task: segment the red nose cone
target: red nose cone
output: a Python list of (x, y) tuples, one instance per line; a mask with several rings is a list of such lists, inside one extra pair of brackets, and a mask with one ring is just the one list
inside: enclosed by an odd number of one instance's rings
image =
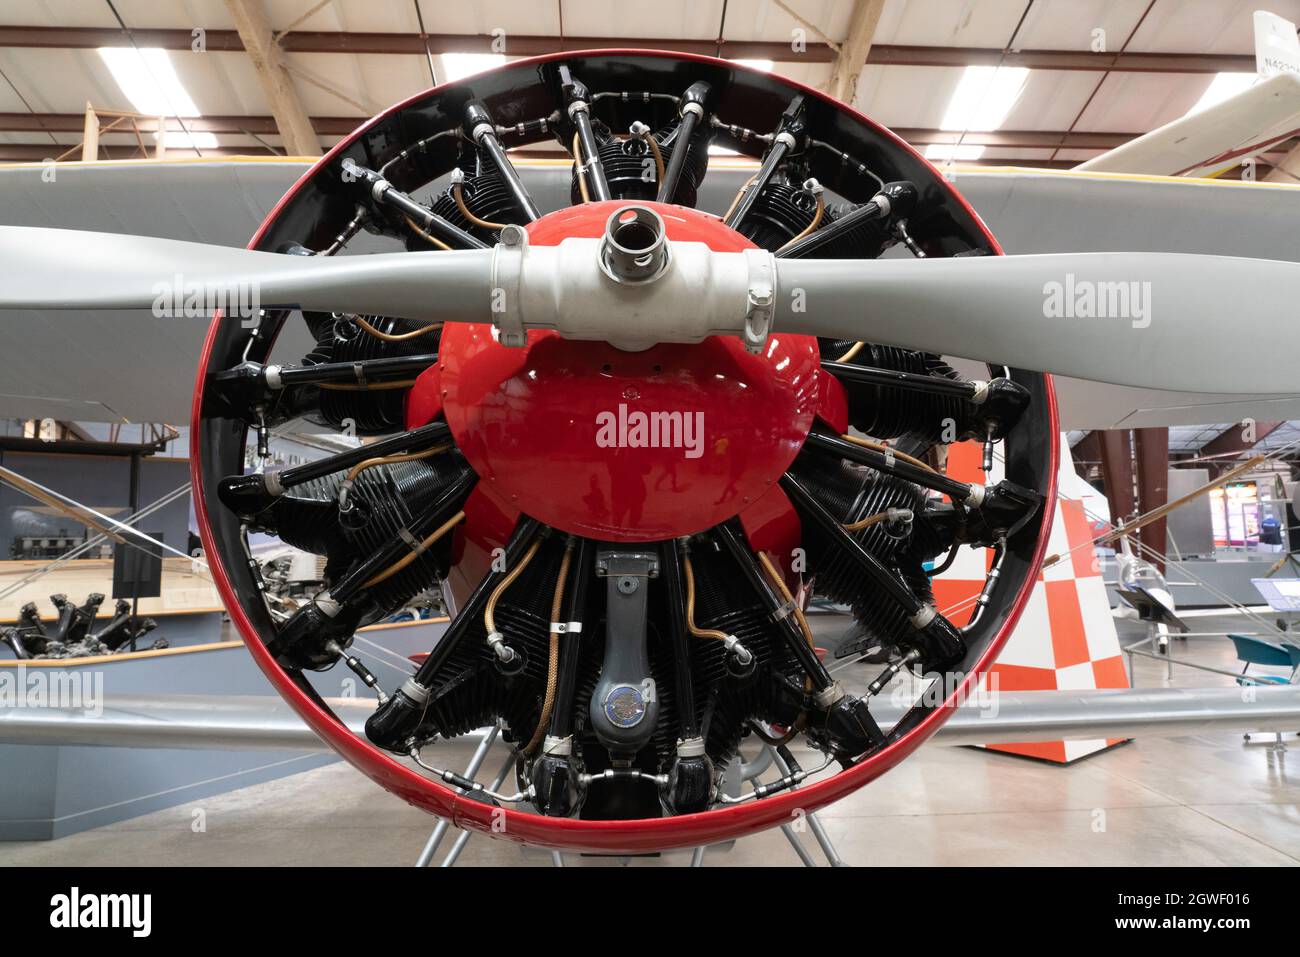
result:
[[(566, 532), (612, 541), (654, 541), (701, 531), (737, 514), (774, 484), (803, 445), (819, 401), (819, 354), (815, 338), (774, 334), (760, 355), (749, 355), (734, 337), (714, 337), (696, 345), (662, 344), (641, 352), (627, 352), (601, 342), (566, 341), (551, 333), (530, 333), (527, 347), (511, 350), (494, 341), (490, 324), (451, 324), (443, 331), (438, 374), (420, 382), (443, 390), (442, 405), (458, 445), (481, 478), (480, 488), (508, 513), (523, 512)], [(682, 207), (647, 203), (663, 218), (670, 242), (703, 242), (716, 251), (736, 252), (753, 245), (712, 216)], [(529, 225), (530, 242), (551, 246), (568, 237), (601, 237), (608, 217), (625, 202), (603, 202), (563, 209)]]

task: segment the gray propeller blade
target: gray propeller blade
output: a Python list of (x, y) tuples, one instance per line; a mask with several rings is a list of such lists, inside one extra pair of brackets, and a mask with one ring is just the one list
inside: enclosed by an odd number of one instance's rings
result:
[[(1156, 253), (1084, 253), (1028, 256), (879, 260), (776, 259), (776, 330), (902, 346), (1122, 385), (1199, 393), (1300, 394), (1300, 324), (1293, 312), (1300, 301), (1300, 264), (1240, 258)], [(398, 253), (336, 258), (284, 255), (144, 237), (56, 229), (0, 227), (0, 309), (151, 309), (158, 315), (206, 315), (186, 308), (191, 295), (221, 291), (238, 303), (248, 294), (260, 308), (297, 306), (315, 311), (371, 313), (427, 321), (500, 321), (493, 311), (493, 250)], [(526, 307), (515, 319), (528, 328), (552, 328), (583, 339), (619, 334), (621, 307), (636, 305), (645, 341), (698, 341), (701, 331), (682, 321), (682, 293), (689, 293), (692, 315), (724, 317), (713, 331), (745, 327), (745, 306), (731, 285), (706, 282), (684, 267), (672, 288), (611, 286), (596, 267), (595, 240), (567, 240), (576, 253), (541, 246), (527, 254), (535, 266), (512, 274)], [(750, 275), (742, 254), (707, 253), (732, 280)]]
[[(485, 321), (490, 319), (492, 250), (409, 252), (335, 258), (286, 255), (140, 236), (33, 227), (0, 227), (0, 309), (149, 309), (160, 315), (173, 315), (188, 302), (198, 303), (223, 294), (232, 305), (242, 301), (263, 308), (296, 306), (315, 311), (370, 313), (426, 321)], [(199, 308), (184, 315), (210, 315)]]
[(902, 346), (1121, 385), (1203, 393), (1300, 394), (1300, 264), (1256, 259), (1160, 253), (1081, 253), (1019, 256), (866, 261), (777, 259), (780, 294), (774, 324), (776, 330)]

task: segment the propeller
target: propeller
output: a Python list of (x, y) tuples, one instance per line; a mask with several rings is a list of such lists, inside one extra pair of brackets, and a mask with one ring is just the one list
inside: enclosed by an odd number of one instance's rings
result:
[(486, 313), (491, 287), (492, 250), (407, 252), (333, 258), (279, 254), (159, 238), (66, 229), (0, 226), (0, 261), (5, 267), (0, 293), (0, 309), (146, 309), (160, 315), (174, 315), (174, 306), (199, 291), (218, 290), (232, 298), (255, 296), (255, 307), (297, 307), (313, 311), (375, 314), (429, 321), (463, 320)]
[[(1085, 253), (913, 260), (774, 259), (755, 252), (712, 253), (700, 243), (674, 243), (673, 264), (650, 281), (622, 282), (598, 267), (602, 240), (567, 238), (558, 247), (529, 247), (521, 231), (511, 235), (511, 256), (500, 260), (503, 245), (493, 250), (386, 253), (342, 258), (291, 256), (172, 240), (49, 228), (0, 227), (0, 261), (6, 265), (0, 309), (152, 309), (165, 315), (176, 291), (218, 287), (233, 295), (242, 285), (256, 295), (257, 305), (377, 314), (425, 321), (497, 321), (504, 328), (492, 291), (500, 288), (514, 329), (556, 329), (570, 338), (609, 338), (632, 349), (661, 341), (694, 342), (709, 334), (731, 333), (756, 341), (754, 317), (756, 289), (761, 309), (770, 309), (773, 329), (840, 339), (865, 340), (1135, 387), (1204, 393), (1297, 394), (1297, 325), (1291, 310), (1300, 301), (1300, 263), (1168, 253)], [(770, 285), (774, 306), (762, 307), (762, 287)]]
[[(774, 326), (782, 330), (920, 349), (1120, 385), (1201, 393), (1300, 393), (1300, 324), (1295, 311), (1300, 299), (1300, 263), (1189, 254), (1104, 252), (990, 257), (878, 260), (867, 263), (839, 260), (777, 260), (780, 295)], [(791, 298), (797, 289), (805, 290), (803, 303)]]

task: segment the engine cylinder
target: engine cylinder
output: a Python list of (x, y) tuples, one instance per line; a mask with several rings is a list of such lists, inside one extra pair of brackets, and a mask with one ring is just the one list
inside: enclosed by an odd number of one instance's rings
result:
[[(305, 314), (310, 329), (317, 338), (316, 346), (301, 362), (305, 366), (334, 362), (361, 362), (373, 359), (438, 353), (441, 330), (433, 330), (410, 339), (387, 340), (374, 336), (345, 317), (337, 317), (321, 314)], [(318, 407), (306, 415), (310, 420), (339, 429), (350, 429), (355, 435), (376, 435), (394, 431), (404, 426), (405, 389), (320, 388), (318, 392)], [(375, 316), (361, 317), (384, 335), (405, 335), (419, 330), (423, 325), (409, 320)]]
[[(806, 452), (797, 459), (791, 471), (841, 524), (849, 525), (892, 508), (909, 509), (915, 517), (921, 513), (927, 494), (920, 487), (876, 471)], [(902, 606), (875, 588), (866, 587), (856, 564), (839, 543), (822, 531), (815, 522), (804, 520), (803, 525), (809, 572), (819, 593), (850, 607), (857, 622), (872, 636), (894, 645), (914, 631)], [(886, 520), (849, 534), (891, 571), (903, 578), (923, 602), (930, 599), (930, 586), (913, 543), (911, 528), (903, 535)]]
[[(326, 578), (340, 578), (353, 563), (379, 549), (422, 514), (445, 492), (469, 473), (469, 467), (456, 452), (446, 452), (427, 459), (374, 466), (361, 472), (356, 478), (345, 510), (340, 510), (339, 493), (345, 473), (334, 473), (293, 487), (260, 516), (255, 528), (278, 535), (286, 544), (327, 557)], [(392, 610), (432, 585), (448, 571), (451, 553), (451, 535), (447, 536), (392, 577), (371, 588), (371, 597), (381, 608)]]
[[(911, 390), (848, 381), (844, 383), (848, 401), (849, 423), (864, 434), (883, 439), (907, 438), (926, 445), (957, 440), (962, 437), (954, 432), (968, 418), (969, 404), (956, 397), (921, 393)], [(894, 347), (868, 344), (847, 359), (850, 363), (895, 371), (957, 379), (959, 375), (938, 355)], [(823, 360), (839, 361), (857, 345), (850, 340), (818, 339)]]
[[(618, 199), (655, 200), (658, 190), (658, 180), (653, 155), (646, 141), (635, 137), (621, 139), (606, 133), (599, 140), (599, 156), (612, 197)], [(697, 130), (686, 147), (689, 151), (676, 187), (674, 202), (684, 206), (695, 206), (698, 188), (705, 176), (708, 164), (708, 144), (711, 137), (708, 128)], [(670, 162), (673, 152), (682, 145), (677, 142), (680, 123), (674, 122), (658, 131), (655, 136), (665, 166)], [(582, 201), (576, 166), (571, 181), (571, 200), (575, 205)]]
[[(467, 176), (461, 185), (461, 198), (466, 208), (479, 220), (492, 223), (526, 225), (527, 217), (502, 178), (496, 172), (486, 172), (478, 175)], [(495, 230), (477, 224), (464, 214), (457, 203), (452, 188), (448, 188), (439, 195), (432, 208), (434, 213), (488, 244), (496, 243), (497, 235)]]

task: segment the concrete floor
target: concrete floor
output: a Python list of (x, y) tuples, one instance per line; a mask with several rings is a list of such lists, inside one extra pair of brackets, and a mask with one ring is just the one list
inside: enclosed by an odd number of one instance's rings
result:
[[(1300, 864), (1300, 737), (1287, 736), (1290, 751), (1278, 755), (1263, 745), (1270, 735), (1248, 745), (1236, 733), (1165, 738), (1146, 738), (1064, 767), (967, 748), (928, 746), (886, 776), (819, 814), (847, 864), (878, 865), (1292, 865)], [(386, 793), (346, 765), (333, 765), (51, 842), (0, 844), (0, 865), (411, 865), (422, 848), (435, 820)], [(799, 863), (781, 831), (771, 831), (707, 853), (705, 865), (786, 865)], [(550, 865), (550, 855), (475, 834), (467, 844), (459, 863), (477, 865)], [(1232, 680), (1192, 669), (1176, 669), (1169, 683), (1162, 663), (1136, 658), (1136, 686), (1222, 686)], [(1176, 643), (1174, 655), (1225, 669), (1235, 666), (1231, 647), (1225, 639), (1194, 639)], [(689, 851), (629, 861), (565, 855), (566, 865), (678, 866), (689, 862)], [(470, 749), (453, 745), (438, 751), (461, 767)], [(489, 756), (482, 779), (505, 757), (500, 750)], [(815, 857), (819, 854), (811, 832), (800, 837)], [(1238, 621), (1221, 626), (1256, 631)], [(1124, 624), (1126, 643), (1138, 634)], [(823, 619), (819, 632), (836, 624)]]

